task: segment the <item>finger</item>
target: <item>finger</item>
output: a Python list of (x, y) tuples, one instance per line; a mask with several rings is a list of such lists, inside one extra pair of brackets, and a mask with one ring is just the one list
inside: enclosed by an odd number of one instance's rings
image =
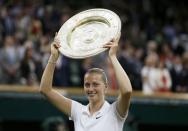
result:
[(54, 44), (54, 46), (57, 50), (59, 48), (58, 45)]
[(103, 45), (103, 47), (109, 46), (113, 46), (110, 44), (107, 44)]
[(57, 49), (59, 47), (55, 44), (53, 44), (53, 47)]
[(111, 42), (115, 42), (116, 39), (114, 37), (111, 41)]
[(112, 39), (110, 42), (120, 41), (119, 40), (121, 35), (121, 31), (120, 33), (118, 33), (117, 37)]
[(113, 45), (111, 46), (115, 45), (119, 45), (115, 42), (109, 42), (103, 45)]
[(59, 43), (58, 33), (56, 32), (55, 34), (54, 41), (58, 42)]
[(57, 36), (54, 38), (54, 42), (59, 44), (60, 42), (59, 38)]
[(112, 44), (108, 44), (108, 43), (102, 46), (105, 48), (113, 47), (112, 46)]
[(119, 46), (116, 44), (106, 44), (103, 46), (112, 46), (110, 47), (115, 46)]
[(62, 46), (58, 43), (54, 43), (53, 46), (56, 48), (60, 48)]
[(58, 33), (56, 31), (55, 36), (56, 37)]
[(54, 43), (59, 44), (60, 44), (60, 40), (58, 39), (54, 39)]
[(106, 44), (102, 46), (104, 47), (102, 48), (109, 48), (114, 47), (119, 45), (115, 44)]
[(115, 42), (111, 41), (105, 44), (106, 45), (113, 45), (114, 43)]
[(119, 41), (121, 34), (121, 32), (119, 32), (117, 37), (116, 40), (117, 41)]
[(62, 46), (59, 44), (55, 45), (59, 48)]
[(113, 46), (112, 44), (106, 44), (102, 46), (105, 48), (109, 48)]
[(60, 47), (62, 46), (58, 43), (57, 42), (56, 46)]

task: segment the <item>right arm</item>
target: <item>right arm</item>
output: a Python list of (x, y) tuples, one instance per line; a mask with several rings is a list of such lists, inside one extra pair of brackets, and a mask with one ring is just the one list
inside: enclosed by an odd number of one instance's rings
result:
[(53, 78), (56, 62), (59, 56), (59, 53), (58, 48), (60, 47), (59, 43), (54, 41), (51, 45), (51, 55), (49, 59), (45, 69), (42, 76), (40, 87), (40, 92), (46, 96), (52, 104), (53, 104), (61, 111), (69, 116), (71, 115), (71, 100), (65, 97), (58, 92), (52, 88), (52, 84)]

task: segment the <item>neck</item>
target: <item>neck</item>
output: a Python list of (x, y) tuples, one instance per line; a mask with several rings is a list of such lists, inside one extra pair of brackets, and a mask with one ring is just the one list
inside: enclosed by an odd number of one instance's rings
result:
[(93, 103), (90, 102), (89, 105), (89, 110), (91, 115), (92, 115), (99, 110), (100, 110), (100, 109), (103, 105), (105, 101), (103, 99), (102, 101)]

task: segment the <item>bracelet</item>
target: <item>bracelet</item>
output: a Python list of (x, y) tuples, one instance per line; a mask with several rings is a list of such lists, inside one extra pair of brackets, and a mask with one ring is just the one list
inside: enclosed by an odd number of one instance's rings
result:
[(56, 62), (51, 61), (47, 61), (49, 62), (47, 63), (56, 64)]

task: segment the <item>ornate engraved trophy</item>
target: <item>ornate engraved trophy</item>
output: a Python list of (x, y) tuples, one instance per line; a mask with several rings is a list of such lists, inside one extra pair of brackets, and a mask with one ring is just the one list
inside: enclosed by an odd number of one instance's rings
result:
[(121, 30), (121, 21), (118, 15), (111, 11), (106, 9), (100, 9), (96, 8), (98, 9), (92, 9), (81, 12), (75, 15), (66, 21), (62, 26), (59, 31), (57, 36), (60, 40), (61, 47), (59, 49), (60, 52), (64, 55), (68, 57), (76, 59), (80, 59), (96, 55), (106, 50), (107, 49), (101, 47), (108, 42), (113, 38), (117, 37)]

